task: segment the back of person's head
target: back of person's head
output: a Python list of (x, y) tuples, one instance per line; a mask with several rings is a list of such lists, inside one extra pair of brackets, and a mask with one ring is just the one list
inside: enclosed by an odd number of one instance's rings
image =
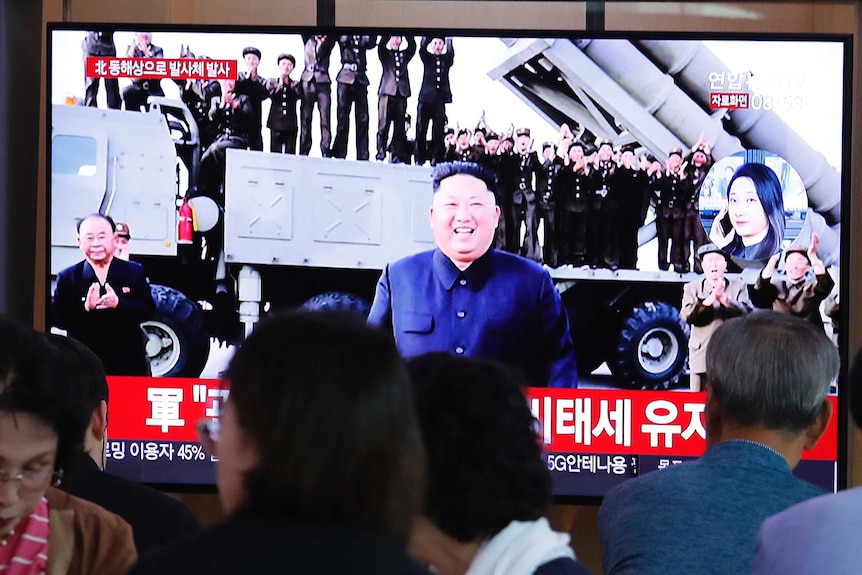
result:
[(75, 417), (80, 428), (81, 437), (83, 438), (94, 411), (102, 401), (108, 402), (109, 393), (106, 375), (101, 360), (87, 346), (72, 338), (51, 334), (46, 336), (49, 344), (53, 349), (58, 366), (62, 368), (66, 374), (69, 382), (68, 391), (68, 402), (72, 410), (71, 415)]
[(229, 401), (235, 409), (239, 426), (257, 451), (256, 465), (243, 477), (248, 507), (267, 514), (274, 514), (296, 519), (351, 527), (381, 534), (404, 544), (421, 505), (425, 460), (406, 368), (390, 336), (367, 325), (361, 317), (343, 312), (315, 311), (284, 314), (261, 322), (234, 355), (226, 374), (231, 389)]
[(767, 429), (800, 432), (816, 422), (831, 383), (838, 373), (840, 361), (836, 348), (822, 330), (807, 321), (779, 312), (760, 310), (747, 315), (729, 320), (718, 327), (711, 337), (706, 354), (706, 377), (725, 419), (741, 425), (756, 426)]
[(457, 357), (439, 352), (417, 357), (408, 363), (416, 394), (417, 411), (428, 454), (429, 483), (425, 514), (442, 531), (462, 542), (493, 536), (513, 521), (533, 521), (543, 516), (550, 501), (550, 475), (541, 457), (541, 450), (536, 433), (537, 425), (521, 389), (527, 385), (526, 380), (510, 368), (487, 361)]
[(28, 414), (50, 428), (57, 434), (58, 444), (55, 462), (55, 469), (61, 469), (68, 464), (81, 444), (82, 436), (79, 432), (77, 419), (70, 412), (68, 399), (69, 381), (64, 370), (56, 362), (53, 348), (47, 343), (44, 335), (36, 332), (5, 316), (0, 315), (0, 411), (11, 415)]

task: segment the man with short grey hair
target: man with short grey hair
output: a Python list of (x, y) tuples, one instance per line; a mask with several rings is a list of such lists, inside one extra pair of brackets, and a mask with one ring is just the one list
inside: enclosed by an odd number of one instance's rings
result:
[[(858, 487), (808, 500), (767, 519), (760, 528), (752, 575), (763, 575), (792, 573), (796, 575), (840, 575), (857, 572), (862, 564), (862, 547), (858, 542), (859, 518), (862, 514), (862, 487)], [(850, 411), (857, 428), (862, 429), (862, 349), (856, 353), (846, 380), (842, 380), (842, 392), (849, 391), (850, 401)]]
[(758, 529), (765, 518), (824, 491), (793, 476), (791, 472), (801, 458), (802, 452), (813, 448), (826, 429), (833, 410), (825, 395), (840, 366), (838, 352), (822, 331), (810, 323), (790, 315), (764, 310), (728, 320), (714, 331), (706, 353), (706, 392), (705, 419), (708, 449), (702, 458), (628, 481), (608, 492), (598, 516), (606, 574), (633, 573), (643, 574), (748, 573), (751, 569)]

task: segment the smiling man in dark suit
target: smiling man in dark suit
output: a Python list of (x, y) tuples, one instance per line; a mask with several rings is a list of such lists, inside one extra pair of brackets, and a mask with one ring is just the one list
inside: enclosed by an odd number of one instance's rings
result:
[(78, 223), (78, 244), (85, 257), (83, 261), (63, 270), (58, 274), (53, 303), (58, 326), (67, 330), (68, 334), (88, 346), (103, 362), (106, 372), (112, 375), (149, 375), (150, 371), (141, 324), (152, 316), (155, 306), (144, 269), (140, 264), (114, 257), (115, 244), (114, 235), (116, 226), (110, 217), (100, 214), (91, 214)]

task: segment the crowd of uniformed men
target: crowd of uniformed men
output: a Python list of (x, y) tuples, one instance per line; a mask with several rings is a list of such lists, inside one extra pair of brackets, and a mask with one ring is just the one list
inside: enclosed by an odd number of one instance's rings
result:
[[(258, 75), (261, 52), (252, 46), (242, 51), (246, 68), (237, 81), (181, 82), (181, 95), (199, 124), (202, 147), (200, 193), (218, 197), (223, 175), (226, 148), (262, 149), (262, 100), (272, 99), (267, 121), (271, 152), (295, 153), (298, 134), (300, 155), (310, 153), (312, 113), (318, 107), (321, 155), (345, 158), (351, 110), (355, 114), (356, 159), (369, 160), (367, 51), (376, 47), (383, 69), (378, 92), (377, 160), (420, 164), (444, 161), (474, 161), (495, 169), (499, 179), (496, 194), (502, 213), (496, 246), (554, 267), (563, 265), (637, 269), (638, 232), (647, 219), (651, 203), (654, 207), (659, 269), (683, 273), (691, 271), (692, 254), (707, 241), (698, 208), (700, 188), (713, 160), (702, 140), (686, 155), (680, 147), (669, 151), (665, 165), (630, 143), (616, 149), (609, 140), (584, 141), (563, 125), (558, 142), (545, 142), (537, 153), (528, 127), (497, 135), (481, 122), (474, 130), (453, 128), (445, 106), (453, 100), (448, 75), (455, 58), (452, 39), (427, 37), (417, 44), (414, 37), (343, 35), (339, 37), (304, 36), (303, 68), (298, 81), (290, 77), (297, 59), (288, 53), (277, 56), (281, 77), (269, 80)], [(405, 106), (411, 93), (407, 65), (418, 50), (424, 69), (418, 100), (416, 142), (409, 140), (406, 132), (411, 118)], [(330, 54), (337, 48), (343, 64), (337, 78), (337, 128), (333, 143), (330, 128), (331, 82), (329, 75)], [(152, 34), (138, 32), (128, 54), (143, 57), (162, 57), (162, 49), (152, 45)], [(127, 109), (140, 109), (140, 98), (132, 99), (132, 91), (163, 94), (156, 81), (140, 87), (139, 80), (123, 91)], [(91, 32), (84, 44), (85, 53), (96, 53), (87, 44), (99, 41), (113, 45), (112, 34)], [(95, 105), (95, 87), (88, 79), (86, 104)], [(119, 97), (109, 97), (109, 105), (119, 106)], [(302, 109), (297, 123), (296, 104)]]
[(497, 199), (503, 214), (497, 246), (554, 267), (565, 265), (634, 269), (638, 267), (638, 232), (647, 220), (650, 204), (654, 206), (659, 268), (683, 273), (691, 271), (691, 254), (708, 241), (700, 217), (698, 201), (701, 187), (712, 161), (708, 148), (700, 142), (687, 156), (681, 148), (670, 150), (665, 166), (651, 154), (639, 154), (637, 145), (627, 144), (615, 149), (611, 141), (600, 139), (591, 144), (577, 138), (567, 126), (562, 126), (559, 141), (542, 143), (541, 153), (534, 150), (530, 130), (526, 128), (501, 136), (483, 127), (447, 131), (445, 159), (449, 161), (473, 161), (492, 167), (498, 175)]

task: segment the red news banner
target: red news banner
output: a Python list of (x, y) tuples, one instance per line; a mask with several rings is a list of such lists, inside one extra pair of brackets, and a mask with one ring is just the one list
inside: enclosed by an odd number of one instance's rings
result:
[[(528, 388), (526, 393), (531, 409), (540, 422), (540, 436), (546, 451), (556, 453), (587, 453), (670, 456), (699, 456), (705, 449), (705, 431), (703, 421), (704, 393)], [(111, 404), (110, 435), (112, 439), (143, 441), (197, 441), (196, 423), (201, 419), (218, 417), (229, 394), (227, 383), (219, 380), (183, 378), (160, 379), (111, 376), (109, 380)], [(833, 417), (824, 436), (813, 450), (804, 453), (803, 459), (835, 461), (837, 457), (837, 419)], [(838, 413), (836, 397), (830, 396), (834, 413)]]
[(86, 57), (86, 77), (109, 78), (154, 79), (189, 80), (220, 80), (237, 79), (238, 68), (235, 60), (192, 59), (188, 58), (173, 59), (159, 58), (128, 58), (106, 57)]

